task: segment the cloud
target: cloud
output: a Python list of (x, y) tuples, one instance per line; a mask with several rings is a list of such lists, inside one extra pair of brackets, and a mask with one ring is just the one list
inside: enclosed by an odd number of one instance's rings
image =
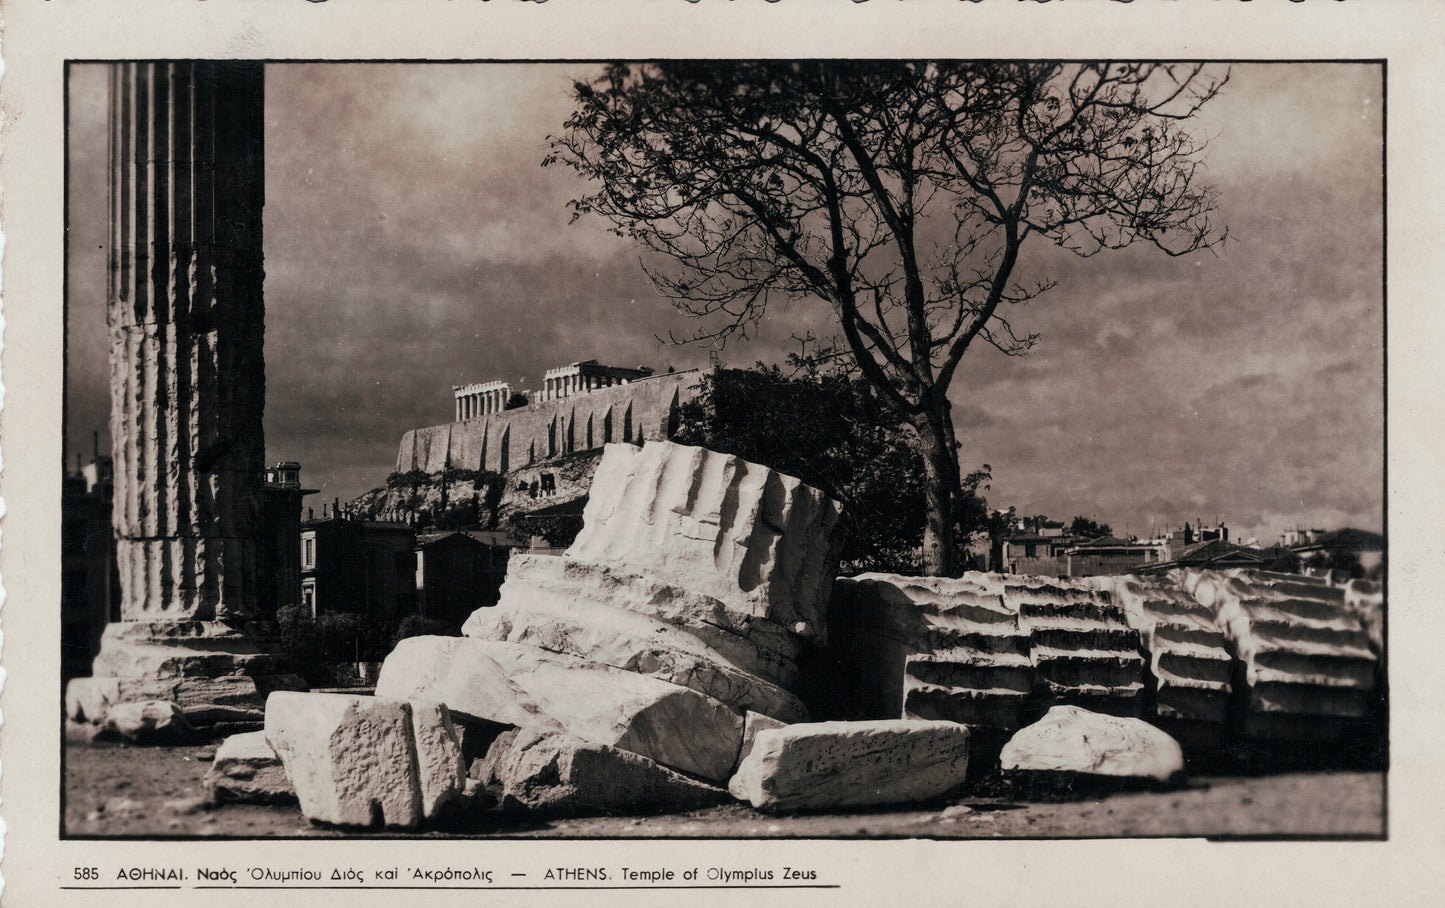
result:
[[(1189, 519), (1223, 516), (1248, 532), (1272, 533), (1297, 522), (1379, 528), (1382, 521), (1383, 281), (1380, 67), (1356, 64), (1235, 65), (1230, 84), (1197, 124), (1211, 139), (1206, 166), (1232, 239), (1219, 250), (1176, 259), (1142, 246), (1085, 260), (1037, 241), (1024, 248), (1018, 278), (1054, 278), (1055, 289), (1010, 313), (1019, 329), (1042, 334), (1032, 355), (1011, 359), (983, 346), (968, 353), (951, 393), (965, 469), (992, 464), (991, 503), (1064, 518), (1083, 513), (1136, 533)], [(535, 388), (547, 367), (583, 359), (681, 368), (706, 364), (704, 351), (660, 345), (656, 337), (698, 329), (653, 290), (638, 266), (639, 251), (590, 217), (571, 224), (566, 202), (588, 188), (566, 169), (540, 167), (548, 135), (559, 130), (570, 109), (568, 83), (593, 71), (587, 64), (318, 64), (267, 66), (267, 456), (302, 460), (307, 482), (345, 500), (383, 481), (403, 431), (451, 418), (451, 384), (496, 378)], [(71, 77), (68, 451), (89, 451), (91, 431), (106, 420), (104, 68), (76, 66)], [(779, 361), (796, 346), (792, 334), (835, 335), (827, 305), (807, 301), (772, 308), (752, 342), (730, 344), (722, 358), (730, 366)]]

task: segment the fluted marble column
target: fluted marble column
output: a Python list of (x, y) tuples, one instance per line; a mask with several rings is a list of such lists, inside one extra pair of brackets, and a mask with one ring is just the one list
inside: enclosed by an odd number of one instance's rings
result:
[(111, 341), (112, 431), (115, 471), (114, 524), (122, 594), (122, 618), (127, 621), (239, 620), (256, 614), (261, 552), (264, 440), (262, 207), (264, 202), (262, 65), (244, 62), (114, 63), (111, 74), (110, 150), (111, 176), (111, 247), (108, 316)]

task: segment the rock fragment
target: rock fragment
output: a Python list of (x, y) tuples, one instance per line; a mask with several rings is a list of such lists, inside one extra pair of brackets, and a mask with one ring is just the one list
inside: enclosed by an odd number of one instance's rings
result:
[(806, 723), (758, 732), (750, 753), (728, 784), (729, 791), (736, 797), (764, 810), (783, 812), (917, 802), (939, 797), (959, 787), (964, 781), (968, 763), (969, 728), (953, 722), (913, 720), (876, 720), (872, 721)]
[(268, 804), (295, 803), (296, 796), (287, 778), (282, 763), (266, 740), (264, 730), (228, 736), (218, 748), (203, 782), (212, 800), (218, 803), (245, 803)]
[(522, 730), (497, 746), (489, 760), (502, 791), (503, 808), (535, 810), (554, 815), (575, 815), (599, 813), (681, 812), (726, 802), (730, 798), (724, 789), (691, 779), (637, 754), (533, 726)]
[(192, 726), (179, 706), (169, 700), (147, 700), (111, 705), (107, 711), (104, 726), (107, 731), (139, 744), (173, 744), (182, 741), (193, 731)]
[(1006, 771), (1077, 773), (1087, 775), (1149, 779), (1164, 783), (1183, 770), (1183, 755), (1179, 744), (1166, 733), (1139, 719), (1094, 713), (1075, 706), (1055, 706), (1039, 721), (1017, 732), (1004, 747), (1000, 757), (1001, 767)]
[(465, 716), (521, 727), (532, 725), (564, 731), (590, 742), (618, 747), (703, 779), (725, 781), (734, 765), (742, 736), (742, 717), (723, 704), (696, 691), (646, 676), (520, 644), (454, 637), (414, 637), (401, 641), (384, 663), (375, 693), (381, 698), (434, 700)]

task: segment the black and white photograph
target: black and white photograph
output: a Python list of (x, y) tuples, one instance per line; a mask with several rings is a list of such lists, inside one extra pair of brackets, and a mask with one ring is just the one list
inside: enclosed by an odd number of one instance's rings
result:
[[(1376, 851), (1396, 862), (1437, 795), (1422, 708), (1432, 646), (1428, 529), (1434, 399), (1419, 392), (1437, 330), (1424, 291), (1437, 192), (1419, 188), (1422, 107), (1398, 87), (1419, 53), (1309, 35), (1269, 53), (1246, 40), (1005, 43), (995, 51), (918, 26), (926, 40), (740, 40), (554, 39), (530, 25), (514, 43), (429, 39), (283, 37), (282, 16), (229, 19), (232, 37), (81, 42), (8, 73), (5, 235), (5, 538), (5, 803), (24, 769), (21, 829), (52, 839), (51, 857), (19, 845), (41, 904), (96, 897), (375, 898), (648, 898), (948, 899), (978, 867), (983, 901), (1025, 899), (1033, 860), (1051, 892), (1078, 872), (1082, 904), (1118, 904), (1122, 867), (1143, 861), (1148, 889), (1170, 879), (1169, 860), (1219, 871), (1195, 896), (1332, 889), (1325, 905), (1384, 890), (1344, 867)], [(50, 149), (37, 184), (16, 182), (16, 153)], [(31, 237), (48, 237), (48, 269), (23, 254)], [(315, 4), (314, 23), (343, 21), (332, 4)]]
[(62, 669), (66, 676), (66, 835), (313, 835), (417, 831), (524, 836), (1382, 836), (1388, 751), (1383, 444), (1383, 70), (1379, 62), (1294, 63), (902, 60), (668, 61), (623, 63), (307, 64), (218, 61), (74, 63), (70, 71), (66, 551)]

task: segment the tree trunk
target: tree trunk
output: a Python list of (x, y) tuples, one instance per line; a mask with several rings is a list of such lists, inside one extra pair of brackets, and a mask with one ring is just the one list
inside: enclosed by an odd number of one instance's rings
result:
[(922, 413), (915, 423), (920, 451), (925, 467), (925, 499), (926, 511), (922, 558), (922, 573), (927, 576), (953, 576), (957, 571), (957, 554), (955, 548), (955, 505), (960, 494), (960, 477), (957, 458), (957, 451), (949, 404), (945, 397), (941, 407), (932, 407), (933, 412)]

